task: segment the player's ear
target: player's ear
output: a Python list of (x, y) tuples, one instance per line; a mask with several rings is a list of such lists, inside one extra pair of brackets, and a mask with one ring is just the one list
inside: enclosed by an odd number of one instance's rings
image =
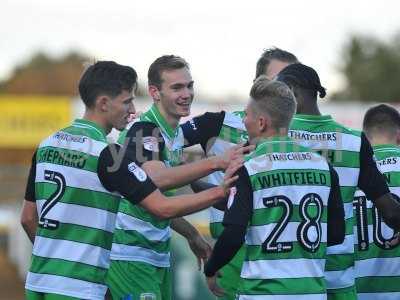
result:
[(396, 133), (396, 144), (399, 145), (400, 145), (400, 128), (397, 128)]
[(104, 95), (99, 95), (96, 99), (95, 103), (96, 107), (99, 111), (104, 112), (108, 111), (109, 109), (110, 100), (111, 100), (108, 96)]
[(258, 118), (258, 123), (259, 131), (260, 133), (265, 132), (267, 131), (270, 126), (270, 119), (263, 115), (260, 115)]
[(149, 85), (148, 90), (150, 96), (152, 97), (154, 101), (159, 101), (160, 99), (160, 93), (158, 88), (154, 85)]

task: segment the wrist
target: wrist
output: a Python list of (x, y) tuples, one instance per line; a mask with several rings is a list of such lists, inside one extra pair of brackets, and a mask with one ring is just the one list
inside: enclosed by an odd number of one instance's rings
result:
[(219, 199), (225, 198), (227, 194), (229, 189), (226, 189), (224, 185), (219, 185), (221, 186), (218, 186), (214, 188), (215, 190), (216, 199), (221, 200)]
[(219, 157), (217, 156), (213, 156), (209, 158), (208, 159), (210, 163), (210, 167), (212, 171), (219, 171), (224, 169), (221, 166), (221, 161)]

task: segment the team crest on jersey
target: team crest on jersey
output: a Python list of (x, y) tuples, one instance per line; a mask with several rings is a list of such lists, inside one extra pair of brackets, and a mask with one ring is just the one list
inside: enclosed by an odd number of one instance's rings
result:
[(230, 192), (227, 204), (227, 208), (230, 209), (231, 205), (232, 206), (235, 196), (237, 192), (237, 191), (236, 187), (232, 187), (231, 189), (230, 187)]
[(128, 164), (128, 168), (129, 172), (131, 172), (140, 182), (144, 182), (147, 178), (147, 176), (143, 169), (142, 169), (134, 162), (130, 162), (132, 163)]
[(143, 137), (143, 146), (146, 150), (154, 152), (159, 152), (158, 142), (157, 138), (152, 136), (147, 136), (149, 137)]

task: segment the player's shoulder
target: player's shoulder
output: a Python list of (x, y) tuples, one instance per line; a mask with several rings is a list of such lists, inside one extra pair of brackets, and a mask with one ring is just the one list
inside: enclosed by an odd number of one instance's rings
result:
[(346, 134), (352, 135), (361, 139), (362, 131), (355, 129), (352, 128), (337, 122), (333, 120), (332, 122), (327, 125), (330, 126), (337, 132), (340, 132)]

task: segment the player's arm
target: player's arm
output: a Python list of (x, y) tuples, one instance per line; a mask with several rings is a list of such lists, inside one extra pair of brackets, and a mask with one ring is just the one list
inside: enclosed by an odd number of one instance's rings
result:
[(104, 187), (110, 191), (114, 192), (118, 192), (133, 204), (139, 204), (151, 213), (162, 219), (174, 218), (186, 215), (201, 210), (214, 204), (226, 195), (229, 190), (229, 186), (238, 178), (233, 174), (241, 165), (242, 161), (233, 161), (230, 166), (226, 171), (224, 181), (220, 186), (214, 188), (200, 193), (166, 198), (147, 175), (144, 170), (140, 168), (140, 163), (129, 158), (126, 154), (121, 159), (114, 155), (121, 150), (119, 145), (112, 144), (105, 148), (100, 154), (98, 166), (98, 175)]
[(213, 172), (223, 170), (227, 168), (232, 160), (241, 159), (242, 154), (253, 148), (253, 146), (242, 147), (240, 144), (227, 150), (222, 156), (215, 156), (190, 163), (174, 167), (166, 167), (163, 162), (154, 160), (145, 162), (143, 165), (143, 169), (147, 172), (155, 184), (162, 190), (166, 190), (183, 186), (188, 184)]
[(364, 133), (362, 133), (361, 137), (360, 160), (360, 174), (359, 176), (358, 187), (365, 193), (366, 197), (372, 201), (382, 215), (383, 219), (387, 225), (396, 231), (400, 231), (400, 204), (395, 200), (391, 194), (385, 178), (378, 169), (373, 157), (373, 151), (371, 146)]
[(35, 187), (36, 165), (36, 151), (32, 158), (32, 162), (28, 178), (23, 206), (20, 219), (21, 224), (24, 230), (33, 244), (35, 237), (35, 235), (38, 223), (38, 218), (36, 205), (35, 192)]
[(211, 253), (212, 249), (208, 242), (204, 239), (197, 229), (185, 219), (181, 217), (182, 218), (176, 218), (171, 220), (171, 224), (170, 225), (172, 229), (184, 237), (187, 241), (192, 251), (197, 258), (199, 271), (201, 267), (209, 257)]
[(242, 166), (237, 173), (239, 178), (235, 185), (236, 193), (233, 198), (229, 200), (228, 208), (225, 213), (223, 223), (224, 229), (221, 235), (218, 239), (215, 245), (211, 256), (205, 266), (204, 271), (207, 278), (207, 282), (210, 289), (216, 296), (222, 296), (223, 292), (216, 283), (216, 277), (217, 271), (229, 262), (235, 255), (237, 253), (244, 242), (247, 226), (251, 218), (253, 209), (253, 195), (250, 181), (248, 173), (246, 169)]
[(328, 201), (327, 231), (327, 245), (330, 246), (337, 245), (343, 243), (345, 236), (345, 222), (344, 207), (340, 191), (339, 180), (337, 173), (331, 165), (329, 165), (331, 177), (331, 188)]
[[(192, 189), (195, 193), (200, 192), (214, 187), (217, 185), (212, 184), (200, 179), (190, 183), (190, 185)], [(226, 196), (224, 200), (219, 202), (212, 206), (215, 208), (222, 211), (225, 211), (228, 199), (228, 196)]]
[(189, 147), (193, 145), (200, 144), (204, 150), (205, 150), (212, 146), (215, 139), (219, 134), (222, 127), (225, 115), (225, 111), (213, 113), (211, 112), (207, 112), (202, 115), (196, 117), (182, 124), (181, 126), (185, 140), (185, 146)]
[(137, 122), (127, 132), (122, 154), (127, 156), (133, 161), (139, 161), (142, 165), (142, 167), (151, 178), (154, 183), (162, 190), (166, 190), (186, 185), (195, 180), (205, 176), (215, 171), (226, 169), (230, 161), (245, 151), (246, 148), (237, 147), (233, 150), (227, 151), (225, 155), (211, 157), (203, 160), (171, 168), (166, 167), (161, 157), (161, 153), (165, 147), (165, 143), (158, 128), (154, 124), (147, 122)]

